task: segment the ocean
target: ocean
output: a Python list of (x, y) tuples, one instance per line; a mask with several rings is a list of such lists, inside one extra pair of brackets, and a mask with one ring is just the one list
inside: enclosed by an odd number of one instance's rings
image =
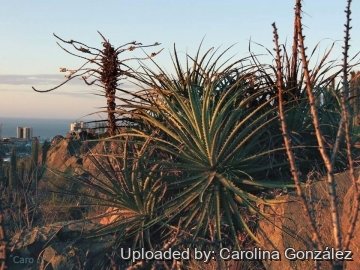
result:
[(47, 119), (25, 118), (6, 118), (0, 117), (0, 137), (4, 138), (11, 137), (16, 137), (16, 130), (18, 126), (25, 127), (31, 127), (33, 130), (33, 137), (40, 137), (40, 140), (49, 140), (55, 136), (60, 135), (65, 136), (68, 131), (69, 131), (71, 122), (74, 122), (74, 119)]

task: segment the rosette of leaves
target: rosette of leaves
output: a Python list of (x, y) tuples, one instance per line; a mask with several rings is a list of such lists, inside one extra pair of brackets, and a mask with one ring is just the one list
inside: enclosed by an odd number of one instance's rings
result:
[(121, 244), (122, 248), (127, 246), (133, 249), (144, 248), (148, 250), (156, 249), (160, 250), (162, 243), (163, 231), (149, 223), (160, 215), (158, 204), (163, 200), (166, 190), (166, 184), (162, 180), (162, 176), (158, 163), (154, 162), (154, 149), (151, 145), (151, 138), (136, 143), (127, 138), (123, 140), (110, 141), (106, 140), (101, 142), (104, 146), (104, 151), (93, 152), (90, 150), (89, 156), (95, 168), (92, 172), (86, 171), (76, 177), (70, 176), (71, 180), (81, 184), (81, 188), (79, 192), (71, 192), (71, 195), (78, 195), (84, 198), (88, 205), (95, 207), (100, 207), (101, 214), (91, 217), (99, 220), (103, 225), (94, 231), (92, 236), (95, 237), (112, 234), (116, 236), (116, 242), (114, 248)]
[(195, 58), (187, 56), (186, 69), (182, 68), (176, 50), (173, 60), (177, 76), (169, 76), (162, 70), (154, 71), (146, 67), (138, 79), (147, 86), (142, 103), (132, 103), (133, 117), (141, 120), (146, 129), (134, 128), (125, 134), (140, 138), (149, 136), (144, 130), (157, 130), (157, 134), (154, 138), (156, 149), (171, 156), (170, 162), (162, 162), (165, 171), (178, 173), (170, 177), (164, 177), (168, 190), (165, 202), (162, 206), (166, 223), (181, 224), (180, 228), (190, 234), (194, 243), (200, 239), (205, 239), (218, 245), (228, 243), (240, 247), (239, 233), (246, 231), (252, 238), (256, 239), (248, 223), (254, 213), (260, 214), (258, 205), (273, 202), (262, 197), (269, 189), (286, 187), (286, 183), (280, 180), (276, 172), (287, 163), (283, 160), (274, 160), (273, 153), (279, 150), (272, 147), (272, 141), (281, 139), (279, 131), (272, 133), (274, 122), (278, 121), (274, 105), (273, 89), (268, 87), (257, 67), (250, 62), (248, 58), (230, 63), (226, 61), (220, 63), (223, 53), (218, 57), (210, 50), (200, 57), (200, 48)]
[[(289, 134), (292, 142), (295, 147), (294, 152), (297, 157), (299, 169), (304, 175), (314, 170), (320, 173), (325, 169), (321, 161), (321, 157), (316, 149), (317, 149), (316, 139), (314, 135), (314, 128), (311, 121), (309, 104), (306, 98), (299, 98), (296, 102), (292, 101), (287, 103), (286, 115), (288, 124)], [(341, 115), (338, 93), (331, 89), (320, 87), (314, 90), (319, 102), (317, 107), (318, 111), (319, 119), (321, 123), (321, 129), (326, 140), (326, 145), (329, 150), (335, 143), (335, 140)], [(343, 146), (341, 147), (336, 158), (336, 165), (338, 169), (344, 169), (346, 166), (346, 157)]]
[[(282, 83), (285, 114), (290, 138), (295, 149), (293, 149), (298, 161), (299, 169), (305, 177), (310, 172), (316, 171), (321, 173), (325, 171), (321, 156), (318, 151), (313, 151), (318, 148), (315, 134), (315, 130), (313, 126), (308, 99), (305, 89), (304, 75), (301, 71), (303, 67), (298, 52), (298, 33), (295, 27), (292, 49), (291, 53), (288, 52), (285, 45), (280, 45), (279, 49), (283, 52), (280, 57), (281, 65), (281, 77)], [(340, 102), (341, 94), (341, 87), (336, 84), (342, 71), (342, 67), (338, 60), (330, 60), (335, 43), (323, 52), (321, 51), (318, 43), (313, 49), (309, 57), (312, 67), (309, 75), (314, 96), (321, 130), (326, 143), (327, 152), (338, 143), (336, 141), (341, 115), (341, 106)], [(276, 69), (275, 65), (263, 65), (257, 64), (262, 71), (269, 87), (273, 87), (276, 83)], [(334, 155), (334, 162), (336, 169), (340, 171), (346, 168), (346, 155), (343, 143), (338, 149), (338, 155)], [(322, 54), (316, 61), (313, 57)], [(355, 63), (350, 66), (355, 66)]]

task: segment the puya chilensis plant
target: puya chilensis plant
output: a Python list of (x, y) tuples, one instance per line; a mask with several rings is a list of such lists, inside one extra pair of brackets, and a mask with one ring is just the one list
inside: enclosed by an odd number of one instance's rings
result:
[[(309, 63), (309, 59), (306, 54), (304, 40), (301, 12), (301, 0), (297, 0), (295, 8), (295, 22), (294, 45), (297, 49), (292, 52), (295, 53), (299, 50), (303, 75), (301, 85), (305, 90), (309, 107), (309, 115), (311, 119), (318, 147), (317, 147), (326, 170), (327, 177), (327, 183), (330, 205), (334, 247), (338, 250), (343, 250), (348, 249), (355, 229), (359, 207), (359, 180), (355, 180), (354, 165), (352, 154), (351, 129), (351, 114), (349, 106), (349, 89), (348, 76), (350, 67), (348, 53), (350, 36), (349, 33), (350, 28), (351, 1), (347, 0), (345, 30), (343, 60), (340, 70), (333, 75), (335, 77), (342, 73), (342, 88), (338, 94), (339, 108), (341, 117), (338, 122), (336, 136), (333, 140), (333, 148), (326, 143), (324, 133), (324, 127), (322, 124), (315, 92), (319, 82), (315, 80), (314, 72), (310, 73)], [(297, 193), (301, 199), (313, 238), (312, 239), (315, 249), (319, 249), (330, 243), (325, 243), (321, 236), (320, 226), (317, 222), (313, 207), (304, 193), (300, 177), (300, 171), (297, 164), (293, 149), (292, 142), (289, 135), (289, 129), (287, 125), (287, 117), (284, 107), (285, 102), (283, 98), (285, 90), (283, 78), (285, 78), (282, 67), (282, 62), (281, 49), (278, 40), (277, 26), (273, 23), (276, 58), (276, 71), (279, 113), (283, 137), (290, 166), (292, 175), (296, 186)], [(349, 218), (350, 224), (345, 240), (343, 234), (341, 228), (340, 213), (339, 204), (336, 192), (336, 185), (334, 176), (336, 157), (339, 153), (339, 148), (344, 138), (345, 140), (346, 155), (349, 169), (349, 174), (353, 182), (354, 194), (354, 208)], [(344, 269), (344, 262), (336, 260), (332, 262), (332, 269)], [(327, 54), (320, 63), (321, 65), (326, 61)], [(318, 262), (315, 262), (315, 267), (319, 268)], [(320, 69), (319, 65), (315, 70), (315, 71)]]
[[(322, 171), (325, 169), (322, 163), (322, 159), (319, 153), (313, 150), (317, 147), (316, 138), (311, 134), (315, 134), (310, 113), (310, 108), (304, 87), (304, 76), (298, 50), (298, 30), (294, 26), (294, 34), (291, 54), (287, 49), (286, 45), (278, 44), (279, 48), (282, 52), (279, 59), (282, 84), (282, 95), (284, 111), (286, 112), (288, 133), (289, 138), (293, 143), (293, 148), (294, 154), (298, 159), (298, 166), (304, 176), (313, 171)], [(334, 78), (340, 74), (341, 70), (338, 66), (336, 61), (329, 60), (330, 56), (335, 44), (334, 42), (330, 48), (326, 50), (322, 58), (316, 62), (316, 65), (311, 72), (311, 78), (314, 85), (314, 94), (316, 101), (320, 120), (323, 124), (323, 134), (326, 138), (329, 145), (334, 144), (339, 121), (341, 118), (341, 112), (339, 97), (333, 84)], [(278, 71), (277, 64), (267, 64), (251, 51), (250, 52), (253, 62), (263, 75), (264, 81), (267, 85), (272, 96), (276, 96), (278, 92), (277, 87), (277, 75)], [(346, 158), (342, 148), (338, 156), (336, 154), (336, 169), (339, 170), (346, 168)], [(319, 45), (318, 43), (312, 51), (308, 60), (315, 61), (312, 58), (319, 53)], [(283, 144), (282, 140), (274, 142), (275, 148)], [(276, 97), (273, 103), (274, 108), (278, 106), (278, 100)], [(275, 59), (278, 57), (269, 50), (266, 51)], [(275, 133), (281, 128), (278, 126), (271, 131)], [(286, 155), (281, 154), (283, 159), (286, 159)]]
[[(84, 198), (84, 205), (96, 208), (101, 207), (103, 213), (91, 217), (91, 219), (99, 219), (103, 226), (93, 231), (90, 236), (84, 235), (84, 237), (99, 237), (110, 234), (115, 234), (116, 240), (110, 252), (118, 247), (136, 249), (144, 248), (148, 250), (167, 250), (163, 247), (175, 229), (170, 226), (161, 227), (159, 222), (164, 214), (161, 207), (167, 190), (167, 184), (161, 179), (164, 177), (158, 155), (150, 137), (140, 143), (124, 136), (124, 140), (116, 140), (117, 146), (113, 153), (111, 149), (95, 152), (90, 149), (88, 156), (95, 168), (93, 172), (87, 171), (76, 176), (66, 176), (69, 180), (79, 182), (83, 188), (78, 191), (70, 191), (71, 195)], [(115, 256), (113, 259), (122, 266), (124, 261)], [(100, 264), (107, 263), (103, 260), (99, 260)]]
[[(175, 48), (173, 60), (176, 72), (175, 76), (168, 75), (160, 68), (155, 71), (145, 67), (138, 79), (146, 88), (142, 90), (144, 94), (141, 102), (128, 103), (136, 119), (141, 119), (148, 129), (133, 127), (123, 134), (135, 138), (152, 137), (158, 150), (170, 156), (169, 160), (161, 162), (165, 171), (174, 173), (173, 177), (164, 177), (170, 195), (162, 206), (166, 223), (178, 224), (192, 239), (190, 245), (207, 245), (211, 242), (214, 248), (229, 244), (240, 248), (239, 234), (245, 231), (257, 241), (249, 222), (254, 214), (261, 214), (257, 205), (273, 202), (262, 197), (261, 193), (276, 187), (284, 187), (287, 185), (271, 174), (285, 164), (272, 159), (272, 153), (281, 149), (269, 149), (269, 141), (279, 138), (279, 134), (272, 135), (268, 130), (277, 120), (276, 110), (272, 105), (274, 98), (257, 67), (250, 63), (250, 57), (229, 63), (226, 61), (222, 62), (223, 53), (216, 55), (216, 51), (210, 50), (201, 55), (199, 49), (195, 57), (187, 56), (184, 70)], [(147, 130), (155, 130), (158, 132), (149, 134)]]
[[(54, 34), (54, 36), (60, 41), (56, 43), (66, 52), (85, 61), (78, 69), (59, 68), (61, 72), (67, 72), (66, 80), (53, 88), (45, 90), (41, 90), (31, 87), (37, 92), (50, 92), (62, 86), (75, 78), (82, 78), (87, 85), (97, 85), (104, 93), (100, 95), (105, 96), (107, 105), (106, 108), (108, 128), (109, 135), (112, 136), (116, 134), (117, 127), (116, 104), (116, 91), (128, 92), (127, 90), (120, 88), (119, 81), (128, 77), (132, 77), (132, 73), (133, 69), (128, 66), (127, 62), (131, 60), (141, 60), (144, 58), (136, 58), (130, 57), (122, 59), (119, 57), (126, 52), (130, 52), (135, 50), (160, 45), (157, 42), (153, 44), (147, 45), (134, 41), (122, 45), (117, 48), (111, 44), (109, 40), (104, 37), (100, 32), (98, 32), (103, 40), (102, 49), (95, 48), (74, 40), (65, 40)], [(70, 45), (74, 50), (74, 52), (67, 49), (61, 44)], [(154, 52), (148, 57), (154, 57), (160, 52)]]
[[(93, 162), (100, 172), (99, 176), (93, 175), (78, 178), (84, 185), (90, 188), (90, 194), (83, 194), (106, 207), (111, 207), (111, 211), (101, 216), (117, 216), (114, 221), (98, 231), (96, 235), (116, 233), (123, 244), (127, 241), (133, 243), (135, 247), (144, 247), (152, 249), (159, 245), (167, 248), (172, 245), (189, 247), (198, 245), (216, 248), (224, 245), (240, 248), (243, 243), (241, 237), (245, 231), (252, 240), (258, 241), (254, 233), (255, 215), (262, 215), (258, 204), (270, 204), (275, 201), (264, 197), (264, 192), (274, 188), (292, 187), (279, 179), (279, 175), (273, 172), (287, 164), (280, 160), (274, 159), (272, 154), (284, 148), (274, 149), (269, 142), (281, 138), (280, 133), (272, 134), (267, 128), (272, 129), (277, 118), (276, 108), (272, 105), (274, 100), (273, 89), (269, 89), (257, 66), (250, 64), (251, 57), (230, 63), (222, 62), (223, 53), (216, 55), (216, 51), (210, 50), (201, 56), (200, 47), (195, 57), (186, 56), (186, 69), (182, 68), (176, 49), (174, 60), (176, 75), (172, 77), (159, 68), (156, 72), (143, 65), (143, 71), (136, 73), (136, 78), (145, 88), (135, 93), (126, 100), (124, 107), (139, 125), (129, 127), (116, 137), (105, 141), (115, 141), (120, 154), (110, 152), (93, 156)], [(162, 237), (162, 231), (180, 236), (166, 242)]]

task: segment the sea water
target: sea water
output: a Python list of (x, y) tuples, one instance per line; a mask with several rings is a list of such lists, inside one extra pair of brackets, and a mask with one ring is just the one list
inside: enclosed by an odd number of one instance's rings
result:
[(42, 140), (49, 140), (55, 136), (60, 135), (65, 136), (68, 131), (69, 131), (70, 127), (70, 123), (76, 121), (73, 119), (49, 119), (27, 118), (4, 118), (0, 117), (0, 137), (5, 138), (16, 137), (17, 127), (31, 127), (33, 130), (33, 137), (38, 137)]

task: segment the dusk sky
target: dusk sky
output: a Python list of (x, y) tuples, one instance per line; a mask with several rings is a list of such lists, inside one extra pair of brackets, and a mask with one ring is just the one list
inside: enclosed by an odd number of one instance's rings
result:
[[(156, 59), (162, 67), (169, 68), (171, 62), (170, 55), (174, 42), (182, 57), (187, 52), (192, 54), (204, 37), (204, 49), (214, 46), (224, 48), (234, 44), (229, 56), (235, 54), (238, 59), (247, 55), (249, 40), (262, 44), (272, 50), (272, 30), (271, 23), (276, 21), (281, 41), (290, 44), (293, 26), (293, 1), (278, 0), (274, 1), (264, 0), (241, 1), (237, 0), (225, 1), (189, 1), (141, 0), (135, 1), (113, 0), (102, 1), (82, 0), (71, 1), (67, 0), (59, 1), (38, 0), (32, 1), (8, 1), (0, 0), (1, 7), (0, 12), (0, 117), (78, 118), (95, 111), (104, 104), (105, 100), (94, 95), (98, 90), (94, 87), (86, 87), (80, 80), (47, 94), (38, 94), (31, 89), (32, 85), (45, 89), (61, 82), (63, 74), (58, 72), (60, 67), (76, 68), (83, 62), (67, 54), (56, 45), (56, 39), (52, 36), (52, 32), (66, 39), (74, 39), (95, 47), (101, 48), (101, 37), (96, 33), (99, 29), (115, 46), (134, 40), (145, 43), (159, 42), (164, 50)], [(341, 51), (343, 32), (345, 0), (328, 1), (322, 0), (313, 1), (305, 0), (303, 7), (307, 46), (311, 48), (320, 40), (322, 51), (334, 41), (339, 40), (332, 58), (341, 58)], [(351, 55), (360, 50), (360, 1), (353, 1)], [(265, 53), (265, 50), (253, 45), (254, 53)], [(139, 50), (135, 55), (142, 56)]]

